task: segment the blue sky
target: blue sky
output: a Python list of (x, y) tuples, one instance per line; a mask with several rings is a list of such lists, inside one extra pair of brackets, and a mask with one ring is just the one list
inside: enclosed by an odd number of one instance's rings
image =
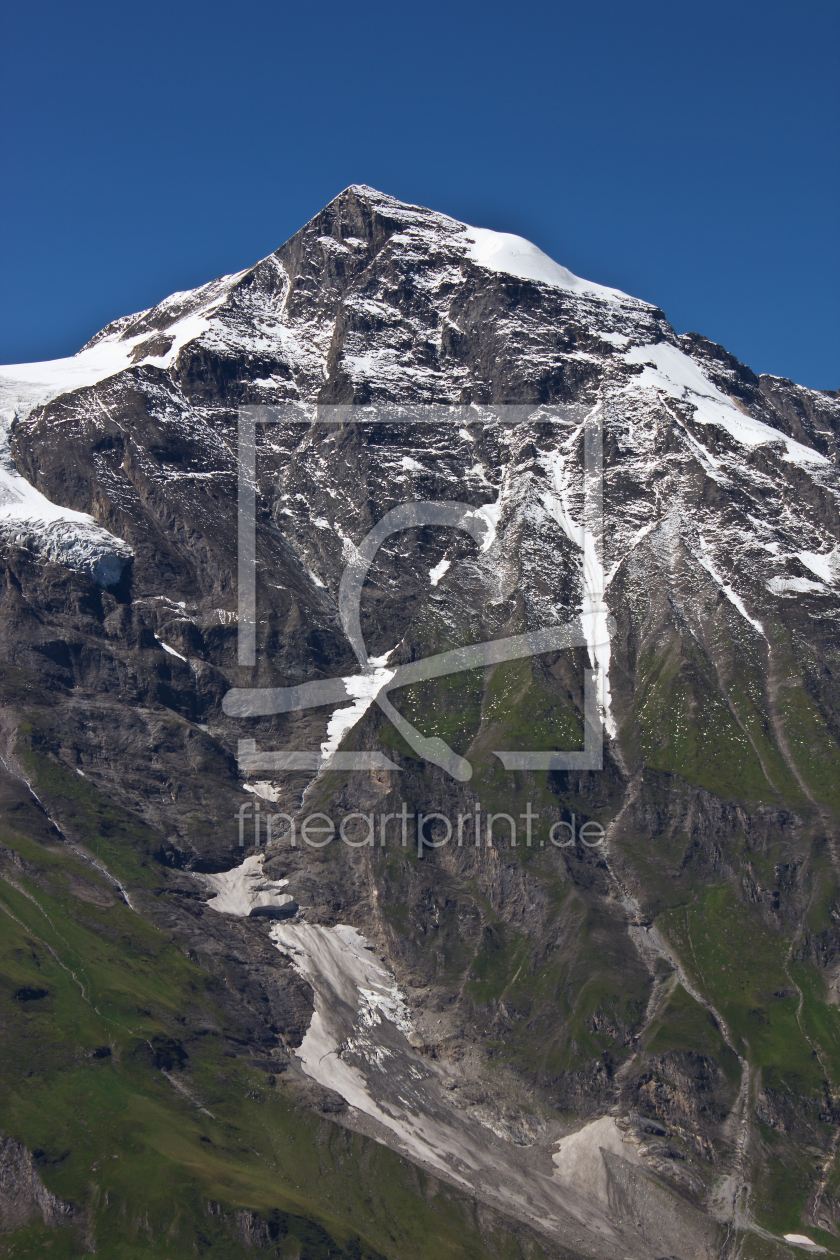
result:
[(2, 309), (0, 363), (70, 354), (106, 322), (268, 255), (347, 184), (363, 182), (478, 225), (523, 234), (572, 271), (660, 304), (678, 331), (696, 330), (723, 344), (750, 366), (820, 388), (839, 387), (840, 4), (754, 0), (518, 3), (301, 4), (168, 0), (132, 5), (6, 1), (2, 33)]

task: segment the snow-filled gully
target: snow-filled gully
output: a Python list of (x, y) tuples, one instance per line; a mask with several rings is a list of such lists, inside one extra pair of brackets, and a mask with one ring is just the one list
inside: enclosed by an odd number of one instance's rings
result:
[[(314, 990), (314, 1014), (296, 1056), (305, 1075), (341, 1096), (349, 1104), (348, 1122), (472, 1193), (551, 1235), (591, 1247), (594, 1253), (612, 1260), (627, 1255), (631, 1234), (637, 1246), (637, 1232), (610, 1221), (610, 1174), (602, 1150), (638, 1168), (641, 1162), (636, 1147), (626, 1139), (612, 1117), (604, 1117), (555, 1142), (522, 1148), (453, 1103), (451, 1091), (461, 1080), (458, 1066), (422, 1054), (424, 1040), (413, 1027), (411, 1010), (392, 972), (360, 930), (350, 925), (325, 926), (307, 923), (303, 913), (269, 923), (270, 940)], [(263, 854), (222, 875), (197, 876), (216, 891), (207, 908), (239, 917), (252, 915), (262, 897), (267, 905), (284, 900), (285, 880), (269, 881), (262, 873)]]
[[(565, 1236), (584, 1227), (598, 1233), (600, 1248), (613, 1231), (607, 1219), (606, 1170), (601, 1167), (600, 1146), (620, 1149), (630, 1162), (639, 1159), (610, 1118), (599, 1123), (611, 1133), (579, 1131), (574, 1157), (560, 1143), (553, 1174), (537, 1169), (533, 1154), (505, 1141), (448, 1100), (446, 1085), (453, 1083), (453, 1071), (418, 1053), (422, 1040), (412, 1028), (411, 1012), (392, 973), (360, 931), (346, 924), (333, 927), (284, 921), (270, 926), (271, 938), (313, 988), (316, 1010), (297, 1054), (304, 1072), (322, 1085), (339, 1093), (353, 1109), (374, 1121), (390, 1134), (390, 1144), (442, 1175), (504, 1206), (505, 1210)], [(582, 1151), (589, 1150), (589, 1163), (582, 1158)]]
[(571, 473), (567, 465), (569, 454), (584, 429), (582, 424), (566, 442), (563, 449), (544, 454), (544, 465), (549, 475), (551, 488), (542, 495), (543, 505), (568, 538), (582, 553), (582, 598), (581, 623), (586, 639), (591, 668), (598, 674), (598, 705), (606, 732), (613, 739), (616, 734), (616, 724), (612, 715), (609, 676), (610, 657), (609, 610), (605, 600), (606, 581), (599, 541), (587, 527), (574, 519), (569, 507)]

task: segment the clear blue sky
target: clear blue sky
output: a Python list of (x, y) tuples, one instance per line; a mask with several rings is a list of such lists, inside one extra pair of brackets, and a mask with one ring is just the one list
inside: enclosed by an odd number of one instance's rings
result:
[(6, 0), (2, 22), (2, 311), (0, 363), (71, 354), (105, 322), (266, 256), (349, 183), (364, 183), (478, 225), (523, 234), (576, 273), (657, 303), (679, 331), (696, 330), (723, 344), (751, 366), (819, 388), (839, 387), (838, 212), (840, 205), (840, 7), (835, 0), (691, 0), (557, 0), (553, 3), (373, 3), (149, 0), (138, 4)]

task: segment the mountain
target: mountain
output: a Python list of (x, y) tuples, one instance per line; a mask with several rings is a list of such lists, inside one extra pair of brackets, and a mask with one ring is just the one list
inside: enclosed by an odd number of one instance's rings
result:
[[(0, 1204), (11, 1247), (52, 1244), (55, 1255), (389, 1256), (783, 1257), (812, 1245), (839, 1252), (837, 1165), (840, 1003), (840, 598), (839, 398), (754, 372), (699, 334), (677, 335), (656, 307), (577, 277), (530, 245), (354, 185), (257, 266), (112, 323), (69, 360), (0, 369), (4, 421), (0, 681), (4, 809), (2, 846), (4, 1106)], [(255, 487), (255, 664), (250, 664), (240, 588), (239, 486)], [(240, 415), (256, 418), (254, 481), (240, 477)], [(603, 459), (602, 480), (583, 471), (593, 432)], [(566, 757), (594, 733), (600, 756)], [(396, 533), (364, 542), (389, 512)]]

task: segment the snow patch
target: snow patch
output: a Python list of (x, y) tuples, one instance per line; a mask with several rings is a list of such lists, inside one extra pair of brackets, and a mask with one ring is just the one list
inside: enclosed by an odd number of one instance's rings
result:
[(444, 575), (451, 566), (451, 561), (445, 558), (429, 571), (430, 581), (432, 586), (437, 586)]
[(241, 917), (277, 912), (284, 914), (296, 913), (298, 905), (290, 895), (281, 891), (289, 882), (285, 879), (270, 881), (263, 873), (264, 853), (247, 857), (241, 865), (227, 872), (199, 876), (217, 893), (205, 905), (220, 913)]
[(279, 790), (269, 781), (258, 781), (253, 784), (243, 784), (242, 789), (260, 797), (273, 803), (276, 802), (279, 796)]
[(321, 745), (321, 755), (326, 760), (335, 753), (344, 737), (358, 722), (373, 702), (379, 691), (394, 677), (395, 671), (384, 668), (384, 663), (390, 655), (389, 651), (382, 657), (370, 659), (370, 664), (374, 667), (371, 672), (344, 678), (344, 683), (347, 691), (354, 700), (352, 705), (334, 710), (328, 722), (325, 741)]
[(498, 524), (500, 518), (502, 506), (502, 495), (500, 491), (495, 502), (483, 505), (465, 515), (469, 517), (473, 517), (481, 519), (487, 527), (481, 546), (481, 552), (485, 553), (489, 551), (496, 539)]
[[(413, 1030), (408, 1008), (394, 977), (376, 957), (373, 947), (357, 928), (345, 925), (329, 928), (316, 925), (280, 923), (272, 926), (271, 935), (277, 947), (291, 957), (296, 970), (314, 986), (316, 980), (325, 981), (338, 999), (355, 1007), (361, 1025), (368, 1028), (387, 1019), (407, 1035)], [(305, 1038), (298, 1052), (305, 1064), (311, 1049)], [(307, 1038), (313, 1033), (311, 1026)]]
[(467, 470), (467, 475), (470, 476), (476, 477), (482, 481), (482, 482), (490, 487), (492, 483), (488, 480), (484, 466), (480, 463), (477, 463)]
[(830, 585), (836, 581), (840, 567), (838, 563), (838, 550), (836, 546), (831, 552), (824, 554), (803, 551), (796, 553), (796, 558), (824, 582)]
[(50, 368), (50, 364), (21, 366), (21, 380), (12, 376), (18, 368), (0, 368), (0, 535), (5, 541), (36, 552), (51, 562), (86, 573), (103, 588), (118, 583), (124, 567), (134, 554), (132, 548), (97, 524), (89, 514), (54, 504), (17, 472), (10, 451), (11, 427), (16, 418), (25, 417), (35, 407), (49, 400), (57, 390), (50, 384), (38, 384), (39, 370), (27, 374), (26, 368)]
[[(56, 360), (0, 366), (0, 530), (7, 539), (37, 551), (53, 562), (86, 572), (103, 587), (116, 584), (127, 561), (133, 556), (132, 548), (97, 525), (90, 515), (53, 504), (16, 472), (9, 450), (11, 425), (58, 396), (95, 385), (142, 362), (163, 368), (171, 366), (183, 346), (209, 329), (212, 315), (243, 272), (207, 286), (207, 299), (204, 308), (177, 321), (157, 335), (147, 329), (124, 340), (120, 333), (127, 321), (120, 321), (117, 329), (79, 351), (76, 355)], [(143, 354), (143, 347), (166, 338), (167, 348), (164, 354)], [(160, 307), (176, 304), (189, 294), (173, 294)]]
[[(72, 356), (49, 361), (0, 366), (0, 403), (4, 408), (11, 404), (19, 417), (27, 416), (35, 406), (42, 405), (61, 394), (92, 386), (141, 362), (164, 368), (171, 366), (181, 349), (208, 329), (211, 317), (245, 271), (223, 278), (208, 287), (208, 300), (203, 308), (177, 320), (157, 334), (148, 329), (124, 339), (118, 330), (94, 342)], [(142, 355), (142, 348), (145, 343), (163, 338), (170, 343), (165, 353)], [(193, 294), (177, 293), (165, 300), (158, 309), (174, 305)]]
[(156, 634), (155, 638), (161, 648), (167, 653), (174, 656), (183, 662), (188, 663), (186, 658), (169, 645), (160, 639)]
[(824, 583), (801, 577), (786, 578), (777, 576), (770, 579), (767, 585), (771, 592), (776, 595), (790, 595), (800, 593), (829, 593)]
[(704, 375), (701, 369), (690, 357), (673, 345), (664, 342), (633, 347), (624, 355), (627, 364), (644, 365), (644, 373), (634, 378), (633, 388), (656, 388), (678, 400), (691, 402), (695, 408), (695, 417), (701, 424), (715, 424), (724, 428), (736, 441), (750, 448), (780, 442), (785, 449), (784, 460), (802, 465), (810, 463), (827, 465), (831, 462), (820, 453), (798, 442), (766, 424), (744, 413)]
[(584, 280), (553, 260), (535, 245), (518, 235), (467, 226), (464, 239), (467, 243), (467, 257), (480, 266), (492, 271), (505, 273), (519, 278), (536, 281), (580, 295), (613, 302), (635, 300), (620, 291)]

